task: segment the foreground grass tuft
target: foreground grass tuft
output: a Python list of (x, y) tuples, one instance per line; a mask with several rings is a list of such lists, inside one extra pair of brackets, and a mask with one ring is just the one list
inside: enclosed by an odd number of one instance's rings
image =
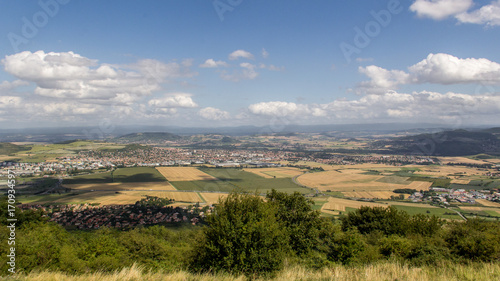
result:
[[(435, 280), (444, 281), (467, 280), (500, 280), (500, 263), (457, 264), (447, 263), (434, 267), (427, 266), (421, 267), (413, 267), (393, 262), (385, 262), (371, 265), (346, 267), (340, 265), (318, 270), (313, 270), (300, 266), (289, 267), (279, 272), (272, 278), (259, 278), (255, 280), (291, 281), (300, 280), (327, 280), (358, 281), (407, 280), (418, 281)], [(35, 272), (25, 275), (18, 275), (1, 278), (3, 280), (36, 281), (142, 281), (174, 281), (181, 280), (186, 281), (190, 280), (213, 281), (239, 281), (250, 280), (244, 276), (234, 276), (226, 273), (196, 274), (184, 271), (166, 272), (149, 272), (138, 266), (134, 265), (111, 274), (107, 273), (93, 273), (78, 275), (70, 275), (65, 273), (51, 272)]]

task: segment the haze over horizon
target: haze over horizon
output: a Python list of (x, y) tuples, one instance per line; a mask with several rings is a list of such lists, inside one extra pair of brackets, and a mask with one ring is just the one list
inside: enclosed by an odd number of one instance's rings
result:
[(388, 123), (430, 123), (447, 125), (451, 128), (471, 125), (498, 126), (500, 118), (500, 0), (330, 1), (305, 2), (224, 0), (206, 1), (96, 1), (43, 0), (29, 2), (1, 1), (0, 18), (0, 61), (0, 128), (145, 125), (190, 127), (259, 126)]

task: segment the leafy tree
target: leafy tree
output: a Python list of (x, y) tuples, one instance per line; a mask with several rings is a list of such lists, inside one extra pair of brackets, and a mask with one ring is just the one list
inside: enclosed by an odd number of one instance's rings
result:
[(297, 254), (301, 255), (315, 248), (318, 244), (319, 229), (321, 225), (319, 217), (321, 212), (312, 210), (313, 201), (304, 197), (303, 195), (297, 192), (290, 194), (273, 190), (266, 195), (269, 202), (276, 205), (278, 209), (277, 215), (277, 219), (285, 225), (286, 232), (289, 237), (288, 241), (291, 247)]
[(330, 250), (328, 254), (328, 259), (332, 261), (339, 262), (343, 264), (348, 264), (355, 263), (359, 262), (363, 252), (367, 246), (363, 236), (355, 229), (351, 229), (345, 232), (342, 232), (335, 236), (334, 240), (330, 247)]
[(233, 193), (220, 200), (213, 214), (207, 217), (208, 226), (204, 228), (204, 238), (196, 248), (193, 263), (194, 268), (203, 271), (223, 271), (243, 273), (249, 275), (253, 274), (274, 272), (282, 267), (285, 253), (287, 249), (286, 234), (282, 226), (276, 219), (277, 209), (275, 205), (266, 203), (259, 196), (255, 195)]
[(361, 234), (366, 234), (375, 231), (381, 231), (386, 235), (396, 234), (403, 236), (408, 232), (409, 216), (406, 212), (397, 210), (394, 206), (390, 206), (386, 208), (382, 207), (368, 207), (364, 206), (359, 209), (350, 213), (346, 216), (341, 218), (342, 225), (342, 229), (346, 231), (355, 227), (358, 229)]
[(452, 253), (461, 257), (476, 261), (491, 261), (500, 259), (500, 225), (495, 222), (489, 222), (479, 219), (470, 219), (466, 222), (455, 222), (450, 224), (448, 232), (445, 235), (445, 240)]

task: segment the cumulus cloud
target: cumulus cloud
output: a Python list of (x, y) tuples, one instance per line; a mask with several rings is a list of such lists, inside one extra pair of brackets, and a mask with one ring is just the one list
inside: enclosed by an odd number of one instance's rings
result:
[(184, 93), (173, 93), (169, 94), (165, 94), (162, 98), (151, 99), (148, 103), (149, 106), (156, 108), (193, 108), (198, 106), (192, 99), (190, 94)]
[(211, 68), (222, 67), (227, 67), (228, 65), (226, 62), (222, 61), (216, 61), (213, 59), (207, 59), (202, 65), (201, 63), (199, 67), (204, 68)]
[(0, 109), (19, 108), (22, 104), (23, 100), (21, 97), (13, 96), (0, 96)]
[(443, 121), (464, 122), (471, 118), (476, 118), (475, 121), (488, 117), (493, 121), (500, 116), (500, 96), (492, 94), (472, 95), (451, 92), (445, 93), (430, 92), (426, 91), (409, 93), (400, 93), (393, 91), (389, 91), (383, 94), (369, 94), (354, 100), (339, 99), (325, 104), (300, 104), (278, 101), (253, 104), (249, 106), (249, 112), (255, 115), (267, 117), (283, 117), (307, 119), (316, 118), (322, 121), (339, 121), (366, 122), (367, 118), (373, 121), (392, 121), (396, 120), (423, 121), (435, 122), (439, 120)]
[(373, 65), (359, 68), (359, 72), (364, 74), (371, 79), (360, 83), (359, 88), (369, 93), (382, 92), (392, 89), (396, 89), (400, 84), (421, 84), (426, 83), (443, 84), (447, 85), (452, 84), (480, 83), (485, 84), (496, 84), (500, 83), (500, 64), (484, 58), (469, 58), (463, 59), (447, 54), (440, 53), (436, 54), (430, 54), (423, 60), (409, 67), (407, 72), (399, 70), (389, 70)]
[(409, 75), (403, 71), (397, 70), (387, 70), (383, 68), (373, 65), (365, 67), (359, 67), (359, 72), (364, 74), (370, 78), (370, 81), (361, 82), (360, 87), (368, 91), (373, 91), (377, 92), (396, 88), (398, 85), (406, 83), (408, 81)]
[(270, 102), (263, 102), (255, 104), (250, 105), (248, 108), (251, 113), (258, 115), (283, 117), (288, 116), (306, 115), (310, 114), (310, 110), (308, 105), (298, 104), (291, 102), (275, 101)]
[(496, 26), (500, 25), (500, 0), (491, 2), (489, 5), (485, 5), (478, 9), (474, 11), (470, 12), (466, 12), (456, 15), (457, 20), (462, 23), (483, 24), (490, 26)]
[(465, 12), (472, 6), (473, 2), (472, 0), (417, 0), (410, 6), (410, 10), (416, 13), (420, 17), (428, 17), (437, 20), (441, 20), (446, 18), (450, 16), (456, 15)]
[(256, 78), (259, 74), (256, 70), (257, 66), (253, 64), (246, 62), (239, 64), (240, 69), (238, 70), (233, 71), (232, 73), (228, 73), (227, 71), (223, 71), (220, 76), (222, 79), (236, 82), (242, 80), (252, 80)]
[(252, 59), (253, 61), (254, 57), (253, 54), (244, 50), (240, 50), (242, 49), (234, 51), (230, 54), (229, 55), (229, 60), (236, 60), (240, 58)]
[(420, 17), (428, 17), (437, 20), (441, 20), (453, 16), (460, 23), (483, 24), (489, 26), (496, 26), (500, 25), (500, 0), (493, 1), (489, 4), (483, 6), (473, 11), (468, 11), (474, 4), (473, 0), (417, 0), (410, 6), (410, 10), (416, 13)]
[(429, 54), (427, 58), (408, 68), (415, 83), (431, 83), (448, 84), (471, 83), (500, 83), (500, 64), (484, 58), (471, 58), (461, 59), (448, 54), (438, 53), (440, 54)]
[(6, 71), (23, 81), (37, 84), (34, 93), (41, 96), (57, 98), (92, 99), (109, 100), (125, 93), (137, 96), (146, 96), (161, 89), (160, 84), (175, 78), (190, 77), (197, 75), (189, 70), (191, 60), (185, 60), (180, 63), (175, 62), (166, 64), (155, 60), (146, 59), (127, 66), (116, 66), (108, 64), (99, 64), (97, 60), (90, 59), (71, 52), (64, 52), (60, 53), (39, 51), (34, 53), (26, 51), (5, 57), (2, 62)]
[(202, 109), (197, 113), (200, 115), (200, 116), (206, 119), (211, 120), (226, 120), (230, 118), (230, 116), (229, 112), (221, 110), (216, 108), (211, 107), (207, 107)]

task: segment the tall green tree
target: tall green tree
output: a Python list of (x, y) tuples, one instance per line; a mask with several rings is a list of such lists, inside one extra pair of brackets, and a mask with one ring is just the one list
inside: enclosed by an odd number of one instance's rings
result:
[(287, 237), (283, 227), (276, 218), (277, 210), (276, 206), (265, 202), (262, 198), (256, 195), (233, 193), (220, 201), (213, 214), (207, 217), (207, 225), (204, 230), (204, 238), (196, 248), (193, 263), (194, 268), (203, 271), (223, 271), (248, 274), (248, 275), (273, 272), (282, 268), (285, 255), (287, 251)]
[(319, 230), (321, 226), (320, 216), (320, 212), (312, 209), (314, 202), (310, 199), (308, 199), (301, 194), (297, 192), (290, 194), (279, 192), (273, 189), (267, 196), (268, 202), (277, 206), (277, 218), (285, 227), (288, 238), (289, 245), (291, 246), (292, 250), (300, 256), (317, 247), (318, 243)]

